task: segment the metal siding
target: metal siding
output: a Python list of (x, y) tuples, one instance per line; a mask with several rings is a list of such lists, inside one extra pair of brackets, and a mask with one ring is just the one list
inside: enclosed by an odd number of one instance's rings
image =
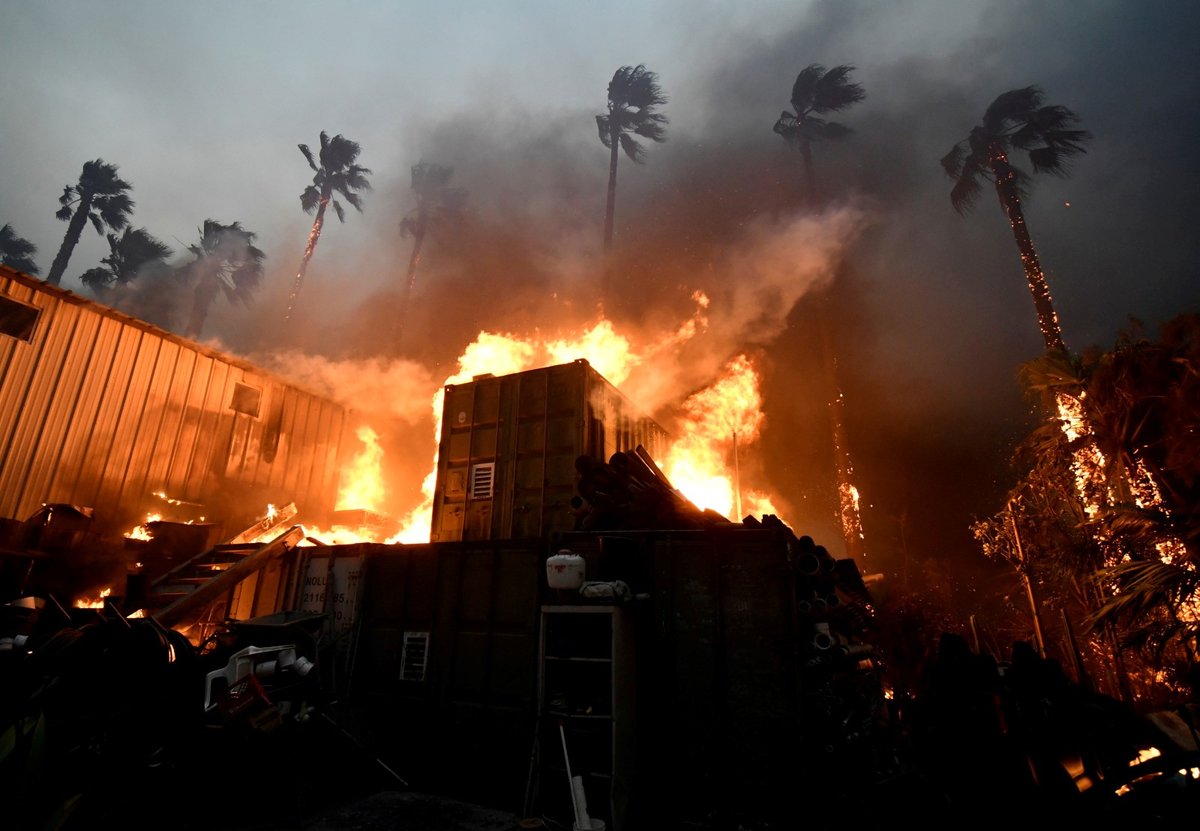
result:
[(172, 497), (198, 502), (188, 488), (189, 475), (195, 455), (203, 403), (206, 399), (213, 372), (213, 358), (198, 354), (183, 405), (182, 420), (177, 440), (174, 447), (167, 479), (168, 486), (167, 491)]
[(292, 403), (290, 420), (285, 418), (288, 428), (285, 436), (287, 440), (286, 467), (283, 483), (285, 491), (292, 494), (296, 493), (300, 480), (301, 471), (303, 464), (303, 449), (301, 439), (305, 431), (309, 415), (309, 399), (299, 395), (288, 395)]
[[(34, 466), (36, 451), (51, 405), (71, 336), (74, 314), (65, 324), (43, 327), (32, 361), (29, 382), (20, 401), (18, 418), (8, 434), (8, 445), (4, 467), (4, 474), (0, 479), (0, 491), (6, 492), (24, 490), (31, 470)], [(57, 309), (45, 309), (42, 313), (44, 319)]]
[[(72, 311), (70, 322), (71, 341), (68, 350), (68, 357), (56, 382), (50, 409), (42, 426), (34, 456), (35, 464), (23, 488), (27, 497), (48, 502), (57, 501), (50, 490), (61, 462), (65, 436), (75, 417), (76, 408), (80, 396), (98, 320), (96, 316), (62, 304), (62, 312)], [(68, 315), (59, 315), (59, 325), (66, 325)]]
[(229, 365), (213, 360), (211, 367), (209, 381), (199, 414), (196, 441), (188, 471), (186, 492), (191, 500), (203, 502), (209, 484), (213, 482), (212, 465), (222, 446), (220, 440), (223, 434), (221, 413), (228, 399), (228, 378), (230, 370)]
[[(134, 360), (130, 368), (129, 382), (123, 395), (115, 432), (95, 504), (110, 504), (120, 506), (120, 497), (130, 472), (130, 464), (138, 446), (146, 442), (141, 434), (141, 426), (148, 402), (151, 383), (156, 367), (161, 339), (144, 333), (140, 340)], [(127, 521), (127, 511), (119, 509), (113, 512), (119, 516), (118, 522)]]
[(129, 472), (118, 497), (118, 502), (126, 512), (141, 514), (148, 504), (153, 504), (149, 497), (159, 489), (159, 483), (151, 478), (151, 472), (154, 468), (156, 447), (163, 433), (167, 420), (170, 388), (175, 380), (181, 350), (168, 340), (160, 340), (154, 368), (136, 441), (129, 462)]
[(119, 330), (115, 327), (105, 325), (105, 319), (95, 315), (85, 315), (80, 327), (76, 350), (80, 360), (84, 364), (82, 381), (70, 420), (66, 427), (64, 436), (59, 439), (61, 446), (58, 463), (54, 472), (49, 494), (50, 501), (70, 502), (83, 467), (83, 462), (92, 432), (94, 420), (104, 392), (110, 366), (115, 356), (112, 345), (116, 343)]
[(163, 406), (163, 414), (154, 443), (146, 479), (148, 488), (172, 495), (171, 474), (175, 452), (184, 428), (186, 405), (199, 356), (193, 351), (179, 347)]
[[(228, 484), (292, 485), (298, 503), (307, 503), (316, 514), (333, 508), (346, 413), (339, 405), (270, 378), (260, 378), (248, 366), (65, 291), (0, 266), (0, 293), (41, 309), (31, 342), (0, 336), (0, 515), (22, 518), (44, 502), (69, 502), (97, 508), (97, 520), (112, 522), (121, 512), (132, 516), (146, 509), (146, 496), (161, 489), (171, 497), (202, 502), (215, 495), (215, 488)], [(261, 455), (268, 432), (267, 418), (235, 417), (227, 403), (234, 384), (247, 377), (264, 391), (264, 407), (277, 400), (287, 404), (279, 451), (270, 462)], [(243, 429), (234, 443), (234, 424)]]

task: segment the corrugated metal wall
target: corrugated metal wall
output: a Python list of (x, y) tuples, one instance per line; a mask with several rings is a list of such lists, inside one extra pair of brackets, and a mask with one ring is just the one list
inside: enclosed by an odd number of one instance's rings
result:
[[(4, 267), (0, 266), (0, 401), (0, 516), (24, 520), (45, 503), (68, 503), (94, 508), (96, 531), (126, 530), (151, 511), (166, 513), (168, 506), (153, 494), (203, 505), (209, 517), (234, 524), (260, 515), (267, 502), (295, 502), (306, 519), (323, 518), (334, 509), (345, 412), (341, 406), (292, 386), (250, 365)], [(27, 336), (11, 321), (35, 306), (38, 318)], [(233, 409), (237, 394), (241, 411)]]

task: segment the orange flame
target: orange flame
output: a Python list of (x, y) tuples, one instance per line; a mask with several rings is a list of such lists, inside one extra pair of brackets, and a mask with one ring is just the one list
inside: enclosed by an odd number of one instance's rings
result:
[[(758, 376), (752, 363), (745, 355), (739, 355), (726, 365), (720, 378), (710, 386), (690, 396), (682, 405), (681, 435), (667, 450), (662, 468), (673, 485), (698, 507), (711, 509), (727, 517), (742, 513), (743, 501), (738, 480), (738, 455), (757, 440), (763, 421)], [(774, 513), (771, 499), (754, 492), (748, 501), (758, 513)]]
[(96, 598), (84, 598), (76, 599), (73, 604), (74, 608), (87, 609), (99, 609), (104, 607), (104, 600), (110, 596), (112, 592), (111, 586), (102, 590)]

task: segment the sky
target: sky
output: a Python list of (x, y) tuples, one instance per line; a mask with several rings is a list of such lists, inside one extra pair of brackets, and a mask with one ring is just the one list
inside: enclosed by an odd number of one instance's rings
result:
[[(707, 336), (630, 379), (639, 401), (661, 418), (725, 358), (749, 350), (763, 367), (766, 426), (753, 471), (785, 500), (787, 523), (836, 549), (827, 396), (813, 333), (823, 326), (833, 334), (872, 568), (888, 571), (913, 558), (939, 558), (967, 568), (980, 556), (969, 536), (969, 522), (997, 510), (1013, 477), (1008, 457), (1035, 417), (1017, 382), (1017, 368), (1042, 348), (1011, 231), (990, 192), (964, 217), (953, 211), (940, 158), (969, 131), (998, 93), (1034, 84), (1076, 113), (1093, 138), (1065, 178), (1037, 176), (1024, 209), (1071, 349), (1109, 346), (1133, 318), (1153, 327), (1181, 313), (1200, 311), (1197, 218), (1200, 5), (1182, 2), (913, 0), (509, 2), (112, 2), (0, 0), (0, 219), (33, 243), (44, 275), (66, 230), (54, 217), (58, 196), (89, 158), (115, 163), (133, 187), (133, 221), (182, 253), (206, 218), (241, 222), (267, 254), (267, 279), (253, 307), (215, 306), (206, 334), (228, 350), (274, 365), (285, 346), (295, 368), (307, 358), (346, 362), (360, 407), (378, 378), (411, 410), (407, 384), (440, 384), (478, 331), (541, 332), (585, 324), (594, 305), (608, 159), (594, 126), (612, 74), (620, 66), (642, 64), (656, 73), (667, 98), (667, 142), (648, 146), (644, 164), (619, 166), (612, 320), (648, 339), (687, 320), (696, 288), (712, 295)], [(812, 222), (801, 221), (799, 158), (772, 130), (798, 72), (809, 63), (850, 65), (867, 98), (836, 118), (855, 131), (847, 140), (815, 147), (816, 174), (831, 207)], [(363, 211), (326, 225), (291, 326), (278, 321), (311, 225), (297, 198), (312, 176), (296, 144), (317, 145), (322, 131), (353, 139), (372, 175)], [(430, 241), (405, 349), (382, 343), (411, 245), (396, 229), (413, 204), (408, 170), (420, 160), (452, 166), (470, 210), (461, 226)], [(77, 277), (107, 252), (103, 239), (86, 229), (62, 285), (86, 295)], [(418, 413), (403, 413), (414, 438), (394, 437), (392, 452), (419, 453), (428, 440)], [(813, 289), (833, 279), (833, 303), (815, 308)]]

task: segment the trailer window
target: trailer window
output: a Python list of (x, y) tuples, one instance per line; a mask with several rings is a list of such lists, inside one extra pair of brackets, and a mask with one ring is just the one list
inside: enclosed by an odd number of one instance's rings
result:
[(0, 333), (18, 339), (26, 341), (32, 341), (34, 328), (40, 315), (41, 308), (14, 300), (8, 297), (0, 296)]

